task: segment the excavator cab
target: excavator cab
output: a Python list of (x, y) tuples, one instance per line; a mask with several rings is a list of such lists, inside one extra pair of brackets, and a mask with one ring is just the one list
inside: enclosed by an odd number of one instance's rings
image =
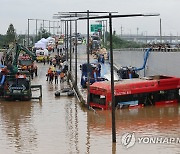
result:
[(4, 85), (4, 97), (9, 100), (30, 100), (31, 98), (31, 77), (29, 73), (30, 72), (18, 72), (17, 74), (13, 75), (7, 75), (6, 78)]

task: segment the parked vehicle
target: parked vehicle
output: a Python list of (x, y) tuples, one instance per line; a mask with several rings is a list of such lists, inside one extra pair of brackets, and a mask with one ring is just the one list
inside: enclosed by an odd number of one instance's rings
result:
[[(19, 64), (19, 56), (21, 51), (23, 51), (27, 54), (31, 55), (33, 61), (35, 58), (35, 54), (31, 53), (27, 48), (21, 45), (16, 43), (15, 47), (11, 50), (5, 54), (5, 64), (8, 64), (2, 69), (1, 74), (1, 86), (0, 90), (1, 96), (2, 97), (9, 100), (29, 100), (33, 97), (32, 96), (31, 88), (38, 88), (42, 87), (38, 85), (31, 86), (31, 81), (32, 75), (29, 71), (19, 70), (18, 66)], [(26, 59), (23, 59), (23, 57), (21, 57), (20, 61), (26, 62)], [(40, 98), (42, 96), (41, 94)]]
[(36, 51), (36, 58), (37, 62), (42, 62), (44, 58), (47, 59), (48, 54), (49, 56), (49, 51), (46, 49), (39, 49), (37, 50)]
[[(116, 81), (114, 86), (115, 104), (116, 107), (130, 107), (128, 108), (137, 107), (141, 107), (149, 105), (168, 105), (177, 104), (178, 102), (179, 96), (180, 82), (180, 78), (168, 76), (156, 75), (158, 76), (152, 76), (143, 78), (125, 79), (117, 82)], [(111, 92), (111, 86), (109, 81), (105, 81), (101, 82), (96, 82), (91, 85), (90, 86), (90, 106), (93, 107), (103, 109), (111, 109), (112, 107)]]
[(23, 72), (19, 72), (15, 75), (11, 75), (13, 74), (6, 75), (6, 79), (4, 85), (4, 98), (5, 98), (9, 100), (30, 100), (32, 96), (31, 89), (31, 76), (29, 72), (21, 71)]
[(82, 44), (83, 42), (82, 38), (78, 38), (77, 40), (77, 44)]

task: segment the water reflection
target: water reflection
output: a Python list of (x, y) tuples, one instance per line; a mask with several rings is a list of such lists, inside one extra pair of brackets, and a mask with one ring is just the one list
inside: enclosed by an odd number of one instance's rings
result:
[(121, 136), (127, 132), (135, 132), (137, 136), (164, 136), (179, 137), (180, 131), (179, 129), (180, 125), (180, 106), (162, 107), (147, 107), (140, 109), (130, 109), (116, 110), (116, 120), (117, 144), (112, 144), (111, 127), (111, 111), (106, 111), (98, 110), (94, 112), (79, 105), (79, 104), (75, 98), (66, 98), (68, 97), (55, 98), (52, 91), (43, 99), (43, 103), (31, 102), (0, 102), (0, 134), (1, 138), (0, 143), (0, 148), (3, 153), (34, 153), (42, 154), (47, 153), (59, 154), (60, 153), (114, 153), (141, 153), (144, 149), (153, 151), (153, 153), (158, 153), (165, 150), (171, 153), (177, 153), (180, 145), (146, 145), (144, 144), (138, 145), (127, 151), (121, 144)]
[[(120, 110), (116, 110), (116, 125), (117, 131), (127, 130), (128, 129), (132, 131), (138, 131), (144, 128), (145, 127), (147, 131), (148, 130), (155, 130), (155, 129), (163, 131), (163, 130), (170, 131), (175, 127), (179, 127), (180, 125), (180, 116), (179, 118), (180, 110), (180, 106), (162, 107), (157, 107), (151, 106), (153, 107), (148, 107), (137, 109), (129, 109), (131, 110), (126, 109)], [(96, 114), (93, 112), (88, 112), (88, 122), (90, 125), (90, 129), (95, 132), (102, 133), (107, 133), (112, 130), (111, 129), (111, 112), (109, 111), (97, 111)]]
[[(88, 112), (88, 120), (89, 128), (91, 135), (91, 140), (93, 139), (93, 141), (98, 141), (97, 145), (92, 146), (93, 145), (92, 141), (90, 142), (91, 147), (90, 150), (94, 152), (100, 150), (105, 153), (106, 152), (110, 152), (114, 153), (119, 152), (131, 153), (135, 152), (135, 153), (144, 151), (139, 149), (143, 149), (150, 150), (154, 153), (158, 153), (164, 151), (178, 153), (180, 144), (164, 145), (159, 144), (153, 145), (149, 145), (145, 144), (137, 145), (128, 151), (121, 145), (121, 138), (123, 134), (128, 132), (130, 133), (134, 132), (137, 137), (149, 136), (150, 137), (154, 136), (161, 137), (159, 136), (166, 137), (171, 137), (179, 138), (180, 131), (179, 126), (180, 128), (180, 106), (158, 107), (150, 106), (152, 107), (148, 107), (137, 109), (130, 109), (116, 110), (116, 131), (117, 143), (111, 145), (112, 151), (110, 151), (109, 145), (112, 141), (111, 134), (112, 134), (111, 125), (111, 111), (104, 111)], [(99, 144), (103, 144), (107, 146), (106, 149), (100, 148)]]
[(32, 149), (36, 148), (37, 144), (37, 140), (36, 135), (37, 135), (36, 131), (33, 126), (31, 117), (33, 113), (32, 112), (33, 107), (31, 102), (3, 102), (1, 101), (0, 105), (0, 109), (1, 119), (0, 117), (1, 125), (1, 129), (4, 131), (0, 133), (5, 133), (8, 141), (10, 145), (14, 147), (16, 152), (20, 152), (24, 153), (28, 152), (28, 149)]

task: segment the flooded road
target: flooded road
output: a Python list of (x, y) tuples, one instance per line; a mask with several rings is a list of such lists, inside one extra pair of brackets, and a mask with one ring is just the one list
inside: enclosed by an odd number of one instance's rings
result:
[[(58, 98), (54, 97), (54, 92), (60, 88), (60, 85), (50, 84), (46, 81), (46, 76), (45, 76), (48, 66), (41, 63), (38, 63), (39, 72), (38, 77), (33, 80), (33, 84), (42, 84), (43, 90), (43, 97), (41, 101), (35, 100), (27, 102), (12, 102), (0, 101), (0, 154), (53, 154), (88, 153), (97, 154), (102, 153), (106, 154), (113, 153), (129, 153), (127, 154), (136, 153), (142, 154), (144, 153), (148, 154), (152, 153), (175, 154), (180, 153), (180, 143), (150, 143), (146, 140), (149, 137), (176, 138), (180, 138), (180, 106), (162, 107), (148, 107), (136, 109), (125, 109), (116, 111), (116, 123), (117, 143), (112, 145), (111, 126), (111, 111), (104, 111), (98, 110), (94, 111), (90, 111), (83, 107), (81, 105), (75, 97), (67, 97), (63, 96)], [(136, 142), (132, 147), (128, 148), (122, 144), (122, 136), (126, 133), (134, 133), (136, 138)], [(138, 143), (138, 138), (144, 138), (146, 139), (143, 143)]]

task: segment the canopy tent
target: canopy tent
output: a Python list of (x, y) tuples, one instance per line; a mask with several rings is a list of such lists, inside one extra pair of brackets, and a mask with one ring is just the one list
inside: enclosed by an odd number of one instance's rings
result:
[[(46, 38), (48, 39), (43, 38), (36, 43), (35, 44), (35, 48), (39, 48), (46, 49), (48, 45), (48, 41), (49, 42), (55, 42), (55, 39), (51, 37)], [(51, 43), (51, 44), (52, 44), (53, 43)]]
[(44, 38), (43, 37), (40, 41), (47, 45), (48, 41), (48, 40)]
[(45, 40), (51, 41), (55, 41), (55, 38), (49, 37)]
[(46, 44), (40, 41), (39, 40), (36, 44), (35, 42), (35, 48), (39, 48), (46, 49)]

